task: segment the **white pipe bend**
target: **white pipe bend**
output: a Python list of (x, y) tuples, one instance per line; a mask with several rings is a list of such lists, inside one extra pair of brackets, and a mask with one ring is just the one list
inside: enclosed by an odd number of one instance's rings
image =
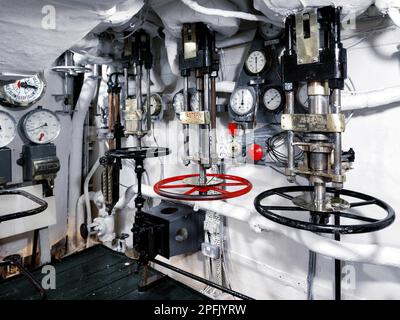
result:
[[(370, 244), (360, 244), (341, 241), (341, 242), (330, 239), (305, 230), (296, 229), (279, 224), (260, 216), (255, 210), (243, 207), (226, 202), (220, 201), (203, 201), (198, 202), (178, 201), (174, 202), (182, 203), (193, 206), (195, 210), (200, 209), (216, 212), (224, 216), (249, 223), (250, 227), (256, 232), (267, 231), (275, 232), (283, 235), (317, 253), (326, 256), (345, 261), (359, 262), (400, 268), (400, 248)], [(148, 197), (169, 200), (156, 194), (151, 186), (146, 185), (142, 185), (142, 191), (143, 195)], [(137, 186), (132, 186), (129, 193), (132, 197), (137, 191)]]

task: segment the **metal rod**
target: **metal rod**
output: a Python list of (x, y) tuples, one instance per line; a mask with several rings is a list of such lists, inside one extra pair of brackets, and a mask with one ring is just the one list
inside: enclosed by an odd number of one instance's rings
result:
[(150, 107), (151, 103), (150, 82), (150, 69), (146, 69), (146, 76), (147, 96), (146, 100), (147, 108), (147, 122), (146, 131), (149, 131), (151, 128), (151, 112)]
[[(334, 136), (334, 174), (337, 175), (341, 175), (342, 173), (342, 164), (341, 160), (342, 152), (342, 137), (341, 133), (335, 133)], [(341, 93), (340, 89), (334, 89), (332, 93), (332, 97), (333, 111), (335, 114), (339, 114), (341, 111)], [(334, 187), (341, 189), (344, 185), (341, 183), (333, 183)]]
[(183, 270), (163, 262), (155, 259), (151, 259), (152, 262), (168, 269), (178, 273), (185, 276), (202, 283), (218, 289), (222, 291), (230, 294), (244, 300), (254, 300), (256, 299), (252, 298), (240, 293), (227, 288), (210, 281)]
[[(294, 132), (292, 131), (288, 131), (287, 134), (287, 139), (288, 159), (288, 163), (287, 168), (288, 172), (292, 177), (294, 169), (295, 165), (294, 156)], [(286, 92), (286, 102), (287, 100), (285, 113), (288, 114), (293, 114), (294, 112), (294, 94), (293, 90)]]
[[(186, 166), (190, 164), (190, 152), (189, 145), (190, 141), (189, 134), (189, 125), (187, 124), (183, 124), (184, 144), (184, 165), (187, 165)], [(189, 77), (187, 76), (188, 77), (184, 77), (184, 81), (183, 96), (184, 96), (183, 103), (184, 101), (183, 107), (184, 111), (188, 111), (189, 100), (188, 96), (189, 86)]]

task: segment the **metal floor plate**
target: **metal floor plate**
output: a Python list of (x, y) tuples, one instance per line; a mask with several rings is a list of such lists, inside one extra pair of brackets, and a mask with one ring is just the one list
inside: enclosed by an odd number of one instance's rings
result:
[[(88, 300), (92, 299), (103, 300), (205, 300), (209, 298), (192, 289), (168, 277), (156, 286), (144, 292), (139, 292), (137, 288), (140, 276), (134, 273), (135, 262), (124, 255), (117, 253), (104, 246), (98, 245), (65, 258), (53, 265), (56, 270), (56, 290), (46, 290), (46, 299), (51, 300)], [(0, 282), (0, 300), (33, 300), (41, 298), (29, 282), (23, 276), (16, 276)], [(40, 282), (45, 274), (41, 274), (41, 267), (32, 272), (35, 279)], [(152, 270), (153, 275), (158, 271)]]

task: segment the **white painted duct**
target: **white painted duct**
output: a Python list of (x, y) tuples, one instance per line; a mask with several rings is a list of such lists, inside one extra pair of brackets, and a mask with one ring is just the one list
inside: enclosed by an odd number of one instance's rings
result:
[[(400, 268), (400, 248), (370, 244), (360, 244), (341, 241), (341, 242), (330, 239), (305, 230), (300, 230), (284, 226), (262, 217), (252, 209), (246, 208), (226, 202), (220, 201), (202, 201), (194, 202), (173, 200), (174, 202), (183, 203), (194, 207), (195, 210), (201, 209), (216, 212), (221, 215), (248, 223), (255, 232), (270, 231), (281, 234), (306, 247), (310, 250), (322, 255), (345, 261), (349, 261), (367, 263), (378, 265), (389, 266)], [(142, 185), (142, 191), (143, 195), (148, 197), (169, 200), (156, 194), (151, 186), (146, 185)], [(134, 197), (137, 191), (137, 186), (132, 186), (124, 199), (124, 203), (128, 204)]]
[(352, 94), (344, 92), (342, 98), (342, 107), (343, 111), (359, 109), (366, 108), (370, 108), (379, 107), (395, 103), (400, 101), (400, 86), (394, 86), (394, 87), (378, 89), (366, 92), (361, 92), (359, 93), (355, 92)]
[(388, 14), (391, 19), (395, 25), (396, 24), (399, 28), (400, 26), (400, 13), (399, 8), (389, 8), (388, 10)]
[(245, 44), (254, 40), (255, 33), (257, 29), (253, 28), (255, 29), (246, 30), (241, 32), (238, 32), (235, 36), (231, 37), (221, 37), (217, 35), (216, 38), (216, 47), (220, 49), (236, 46)]
[(166, 49), (168, 62), (172, 73), (177, 76), (180, 76), (180, 73), (178, 63), (178, 46), (177, 39), (171, 35), (168, 31), (165, 31), (165, 47)]
[(235, 18), (252, 21), (263, 21), (267, 22), (269, 21), (266, 17), (245, 12), (236, 11), (230, 10), (225, 10), (217, 8), (213, 6), (207, 7), (200, 5), (197, 1), (189, 0), (181, 0), (183, 3), (195, 11), (205, 15), (218, 16), (229, 18)]
[(216, 83), (216, 90), (217, 92), (232, 93), (235, 87), (235, 82), (233, 81), (221, 81)]
[[(98, 80), (91, 76), (87, 76), (82, 86), (80, 95), (73, 114), (72, 125), (71, 145), (69, 163), (69, 175), (68, 198), (68, 232), (69, 240), (71, 240), (75, 231), (76, 221), (76, 208), (77, 202), (80, 196), (82, 173), (82, 147), (84, 124), (87, 112), (95, 92)], [(70, 245), (73, 247), (72, 241), (70, 241)]]

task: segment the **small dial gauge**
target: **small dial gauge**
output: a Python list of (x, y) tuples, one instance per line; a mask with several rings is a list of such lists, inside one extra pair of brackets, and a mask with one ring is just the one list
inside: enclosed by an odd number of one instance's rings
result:
[(298, 88), (297, 91), (296, 96), (297, 100), (304, 108), (308, 109), (308, 99), (309, 101), (308, 92), (307, 83), (301, 83)]
[(237, 114), (238, 115), (244, 115), (248, 114), (253, 110), (255, 103), (255, 95), (251, 88), (245, 87), (243, 88), (239, 88), (234, 91), (231, 96), (230, 101), (230, 106), (233, 112)]
[(191, 111), (200, 111), (200, 94), (197, 90), (191, 97), (190, 102), (190, 107)]
[(284, 95), (282, 91), (278, 88), (268, 88), (265, 92), (263, 96), (263, 102), (265, 107), (270, 111), (276, 111), (283, 107), (284, 103)]
[(184, 109), (184, 96), (182, 92), (177, 92), (173, 98), (172, 104), (176, 114), (179, 115)]
[[(162, 109), (162, 103), (163, 105), (162, 99), (160, 95), (155, 93), (150, 95), (150, 115), (153, 116), (157, 116), (161, 113)], [(144, 101), (145, 106), (147, 106), (147, 100)]]
[(23, 119), (22, 129), (25, 136), (30, 142), (37, 144), (42, 144), (49, 143), (55, 140), (58, 136), (60, 132), (61, 126), (59, 119), (55, 113), (47, 109), (38, 108), (28, 113)]
[(249, 73), (254, 74), (258, 74), (262, 72), (266, 69), (268, 61), (266, 56), (264, 52), (259, 50), (255, 50), (250, 53), (247, 58), (245, 64), (246, 69)]
[(40, 75), (35, 75), (35, 76), (18, 80), (13, 83), (5, 85), (0, 89), (1, 94), (3, 99), (6, 104), (11, 106), (18, 107), (26, 107), (30, 106), (39, 100), (43, 96), (45, 89), (45, 83)]
[(266, 22), (259, 24), (259, 30), (261, 34), (265, 40), (271, 40), (279, 38), (283, 33), (283, 28), (282, 28), (271, 23), (264, 23)]
[(11, 143), (14, 138), (16, 134), (17, 129), (16, 128), (16, 122), (14, 118), (8, 113), (3, 111), (0, 111), (0, 148), (4, 147), (10, 143)]

